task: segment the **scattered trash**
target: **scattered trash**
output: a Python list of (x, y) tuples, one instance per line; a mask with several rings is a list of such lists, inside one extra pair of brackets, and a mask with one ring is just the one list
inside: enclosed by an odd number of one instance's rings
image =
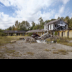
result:
[(15, 43), (17, 41), (15, 40), (11, 40), (11, 43)]
[(26, 40), (23, 38), (19, 38), (19, 40)]
[(39, 43), (45, 43), (46, 44), (45, 40), (36, 40), (38, 44)]
[(30, 37), (24, 40), (26, 41), (24, 42), (29, 43), (35, 43), (36, 41), (34, 38)]

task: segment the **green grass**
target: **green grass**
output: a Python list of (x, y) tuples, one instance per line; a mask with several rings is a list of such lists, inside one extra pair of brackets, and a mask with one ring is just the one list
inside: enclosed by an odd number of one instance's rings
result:
[[(72, 43), (67, 42), (71, 40), (72, 40), (72, 38), (60, 38), (56, 40), (58, 44), (59, 43), (64, 45), (71, 46), (72, 48)], [(50, 39), (46, 39), (46, 41), (50, 42), (52, 40)], [(53, 39), (52, 39), (53, 41), (55, 40)]]
[(46, 49), (44, 50), (48, 52), (52, 50)]
[(4, 45), (5, 44), (10, 43), (11, 40), (19, 40), (20, 37), (25, 37), (23, 36), (2, 36), (4, 37), (0, 36), (0, 46)]
[(60, 50), (54, 51), (53, 50), (53, 54), (56, 54), (67, 55), (69, 51), (61, 49)]
[(68, 51), (60, 49), (60, 50), (57, 51), (63, 55), (69, 54), (68, 53)]
[(35, 55), (34, 54), (33, 52), (27, 52), (27, 54), (31, 55)]
[(54, 47), (52, 47), (52, 49), (57, 49)]
[(59, 52), (57, 51), (53, 51), (53, 54), (59, 54)]
[(12, 50), (6, 49), (5, 52), (10, 54), (15, 52), (15, 50)]

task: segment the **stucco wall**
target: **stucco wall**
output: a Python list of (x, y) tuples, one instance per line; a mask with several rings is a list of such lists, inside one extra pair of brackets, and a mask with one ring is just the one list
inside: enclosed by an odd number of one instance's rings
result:
[(50, 24), (49, 26), (49, 30), (53, 30), (54, 29), (53, 25), (55, 24)]
[(48, 30), (48, 26), (46, 25), (44, 25), (44, 30), (47, 31)]
[(69, 38), (72, 38), (72, 30), (70, 30), (69, 33)]
[[(66, 31), (58, 31), (60, 35), (61, 38), (62, 36), (62, 32), (63, 32), (63, 37), (68, 37), (67, 35), (68, 31), (67, 29)], [(72, 30), (69, 30), (69, 34), (69, 38), (72, 38)]]

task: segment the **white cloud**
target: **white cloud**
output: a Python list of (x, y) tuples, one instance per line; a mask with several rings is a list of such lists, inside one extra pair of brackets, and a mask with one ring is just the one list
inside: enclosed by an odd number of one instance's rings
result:
[[(16, 17), (12, 17), (3, 13), (2, 11), (0, 14), (0, 19), (1, 17), (0, 24), (0, 28), (4, 28), (3, 29), (8, 27), (12, 25), (14, 25), (15, 21), (17, 20), (21, 22), (23, 20), (28, 20), (29, 22), (33, 21), (37, 22), (39, 17), (43, 17), (44, 20), (50, 19), (55, 13), (55, 10), (51, 10), (53, 9), (49, 10), (49, 12), (43, 12), (42, 14), (41, 9), (43, 8), (44, 9), (48, 9), (48, 7), (52, 6), (55, 2), (55, 5), (58, 0), (4, 0), (0, 0), (0, 2), (1, 2), (6, 6), (13, 6), (17, 8), (18, 10), (17, 9), (13, 15)], [(63, 5), (59, 10), (59, 13), (63, 13), (64, 9)], [(59, 0), (60, 1), (64, 3), (62, 4), (66, 4), (69, 0)], [(56, 17), (60, 14), (56, 15), (54, 16)]]
[[(61, 5), (57, 14), (55, 14), (55, 18), (58, 19), (56, 18), (61, 17), (64, 12), (64, 11), (66, 4), (71, 0), (58, 0), (60, 1), (64, 2), (63, 3), (62, 7)], [(66, 10), (66, 12), (67, 12), (67, 11)], [(67, 14), (66, 13), (66, 15), (67, 15)]]
[(62, 0), (63, 3), (66, 4), (71, 0)]
[(65, 6), (63, 6), (59, 9), (59, 13), (63, 13), (64, 11)]
[(55, 15), (56, 20), (59, 16), (60, 18), (62, 13), (63, 14), (65, 8), (64, 4), (63, 6), (59, 8), (59, 10), (57, 14), (55, 14)]

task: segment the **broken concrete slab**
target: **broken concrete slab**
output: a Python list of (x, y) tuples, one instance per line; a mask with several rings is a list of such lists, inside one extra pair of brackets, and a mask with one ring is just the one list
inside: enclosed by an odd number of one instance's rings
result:
[(11, 40), (10, 43), (16, 43), (16, 40)]
[(25, 39), (25, 42), (28, 43), (33, 43), (37, 41), (33, 38), (31, 37), (30, 37), (29, 37)]

